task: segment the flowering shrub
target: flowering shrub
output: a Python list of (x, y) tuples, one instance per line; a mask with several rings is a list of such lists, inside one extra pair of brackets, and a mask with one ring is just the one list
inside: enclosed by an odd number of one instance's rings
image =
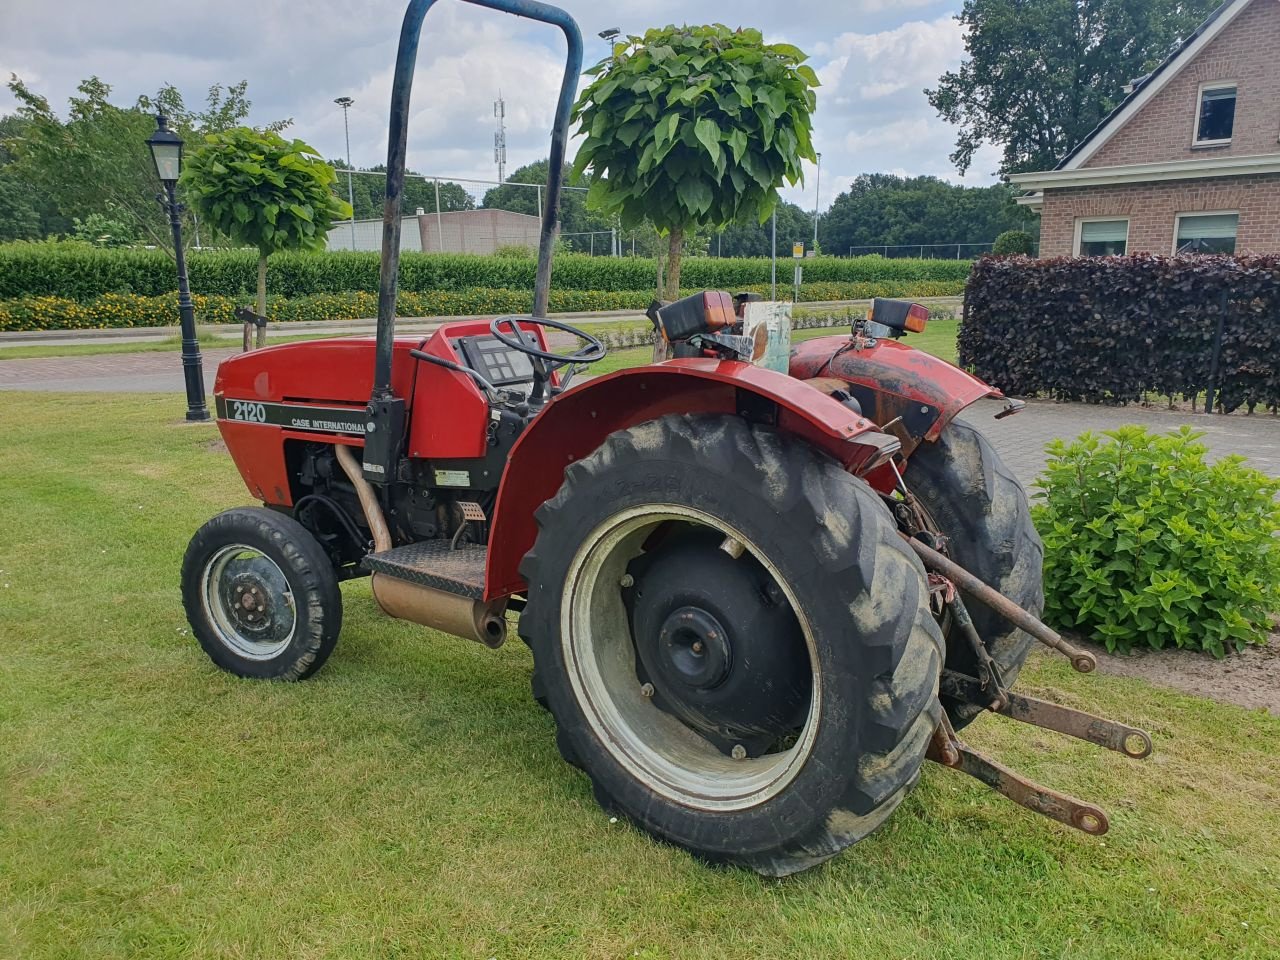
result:
[[(110, 292), (82, 302), (66, 298), (45, 296), (0, 300), (0, 331), (24, 331), (173, 326), (178, 318), (176, 293), (151, 297)], [(529, 312), (532, 308), (532, 289), (474, 288), (464, 290), (400, 291), (397, 303), (398, 316), (413, 317), (487, 315)], [(377, 294), (370, 291), (347, 291), (290, 298), (269, 296), (267, 314), (272, 322), (344, 320), (377, 316)], [(955, 294), (957, 285), (949, 281), (924, 281), (911, 283), (819, 283), (802, 286), (801, 295), (804, 301), (864, 299), (876, 296), (928, 297)], [(552, 289), (550, 303), (552, 313), (645, 309), (652, 300), (651, 291), (616, 291)], [(197, 324), (235, 323), (234, 308), (249, 302), (249, 297), (192, 294)], [(750, 285), (731, 289), (769, 295), (769, 285)], [(781, 287), (778, 294), (789, 295), (791, 288)]]

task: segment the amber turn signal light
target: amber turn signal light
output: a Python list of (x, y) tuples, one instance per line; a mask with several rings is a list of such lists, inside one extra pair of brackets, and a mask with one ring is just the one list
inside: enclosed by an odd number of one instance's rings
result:
[(904, 327), (907, 331), (914, 332), (922, 332), (925, 330), (929, 314), (927, 309), (923, 305), (913, 303), (910, 308), (905, 319)]

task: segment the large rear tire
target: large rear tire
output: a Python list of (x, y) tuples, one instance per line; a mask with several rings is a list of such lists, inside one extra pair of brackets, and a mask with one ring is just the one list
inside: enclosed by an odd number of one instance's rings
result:
[(732, 417), (670, 416), (612, 434), (593, 454), (569, 467), (561, 491), (536, 514), (540, 533), (521, 567), (529, 592), (519, 628), (536, 657), (535, 689), (554, 715), (561, 755), (587, 773), (601, 806), (625, 815), (642, 828), (707, 860), (740, 864), (772, 877), (791, 874), (827, 859), (876, 830), (913, 786), (941, 711), (936, 697), (943, 650), (940, 630), (930, 613), (924, 569), (898, 536), (893, 519), (877, 494), (834, 462), (791, 436)]
[[(905, 478), (908, 486), (946, 538), (949, 557), (1038, 618), (1043, 608), (1042, 566), (1044, 549), (1032, 522), (1026, 491), (981, 432), (965, 421), (955, 420), (946, 427), (937, 442), (921, 444), (912, 455)], [(966, 603), (977, 630), (1008, 686), (1013, 685), (1035, 640), (984, 605), (972, 600)], [(976, 677), (978, 659), (960, 630), (947, 629), (946, 667)], [(983, 711), (979, 706), (942, 698), (954, 727), (964, 727)]]

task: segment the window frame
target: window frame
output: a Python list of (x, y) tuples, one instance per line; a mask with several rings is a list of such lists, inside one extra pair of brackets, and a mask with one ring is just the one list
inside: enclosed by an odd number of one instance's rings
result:
[(1189, 217), (1222, 216), (1233, 216), (1237, 217), (1236, 226), (1236, 233), (1233, 239), (1238, 243), (1239, 236), (1240, 216), (1239, 210), (1203, 210), (1199, 211), (1184, 211), (1175, 213), (1172, 246), (1172, 256), (1178, 256), (1180, 247), (1180, 226), (1183, 219)]
[(1129, 240), (1131, 232), (1131, 216), (1127, 214), (1116, 214), (1099, 216), (1077, 217), (1075, 221), (1073, 249), (1075, 257), (1088, 256), (1081, 252), (1083, 227), (1085, 223), (1124, 221), (1126, 225), (1125, 236), (1125, 255), (1128, 255)]
[[(1238, 81), (1227, 79), (1200, 82), (1198, 86), (1193, 113), (1191, 137), (1191, 149), (1216, 147), (1229, 145), (1233, 142), (1234, 134), (1234, 122), (1239, 108), (1240, 87)], [(1224, 89), (1230, 87), (1235, 91), (1235, 99), (1236, 109), (1233, 115), (1232, 136), (1224, 139), (1204, 140), (1198, 139), (1200, 124), (1205, 92), (1209, 90)]]

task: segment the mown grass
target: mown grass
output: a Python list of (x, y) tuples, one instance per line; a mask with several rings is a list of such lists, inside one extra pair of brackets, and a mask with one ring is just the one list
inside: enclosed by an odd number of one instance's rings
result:
[(530, 657), (518, 640), (495, 652), (376, 615), (364, 581), (345, 585), (346, 625), (335, 656), (313, 681), (286, 686), (238, 680), (213, 668), (189, 636), (178, 598), (178, 569), (188, 536), (211, 514), (249, 499), (212, 427), (185, 425), (177, 397), (102, 396), (87, 410), (83, 396), (0, 393), (0, 433), (9, 440), (0, 473), (0, 958), (747, 957), (1093, 958), (1276, 957), (1280, 949), (1280, 720), (1118, 678), (1074, 675), (1059, 659), (1036, 658), (1021, 682), (1033, 694), (1124, 718), (1152, 731), (1157, 753), (1142, 764), (995, 717), (978, 721), (969, 738), (1040, 781), (1102, 802), (1112, 815), (1112, 832), (1099, 842), (1030, 814), (961, 775), (928, 765), (919, 786), (881, 832), (824, 867), (781, 882), (704, 865), (605, 815), (593, 803), (587, 781), (555, 754), (551, 720), (528, 696)]

